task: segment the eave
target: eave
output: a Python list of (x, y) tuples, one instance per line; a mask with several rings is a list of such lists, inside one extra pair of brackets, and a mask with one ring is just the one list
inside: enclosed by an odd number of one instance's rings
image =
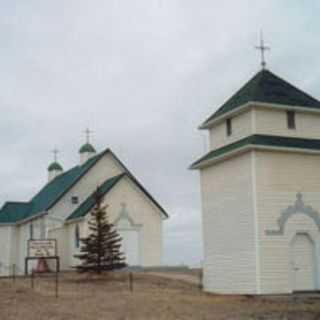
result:
[(189, 169), (202, 169), (218, 162), (234, 156), (238, 154), (252, 150), (257, 150), (278, 151), (311, 154), (320, 154), (320, 139), (307, 139), (288, 137), (262, 135), (253, 135), (209, 152), (191, 165)]
[(227, 119), (228, 118), (233, 117), (237, 115), (254, 107), (257, 108), (266, 108), (276, 110), (290, 110), (298, 112), (311, 113), (320, 114), (320, 109), (310, 107), (300, 106), (287, 105), (272, 103), (267, 103), (256, 101), (251, 101), (241, 105), (237, 108), (223, 114), (210, 120), (211, 121), (206, 121), (199, 126), (198, 129), (203, 130), (212, 128), (215, 125)]

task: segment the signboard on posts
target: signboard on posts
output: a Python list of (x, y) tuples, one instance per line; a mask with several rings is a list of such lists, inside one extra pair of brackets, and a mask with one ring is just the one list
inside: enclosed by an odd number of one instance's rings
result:
[(28, 257), (31, 258), (45, 258), (56, 257), (57, 255), (57, 243), (56, 239), (48, 239), (40, 240), (36, 239), (38, 240), (28, 240)]

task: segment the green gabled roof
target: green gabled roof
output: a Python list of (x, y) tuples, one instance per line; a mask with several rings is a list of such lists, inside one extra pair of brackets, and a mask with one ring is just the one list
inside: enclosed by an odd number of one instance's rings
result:
[[(90, 170), (103, 155), (111, 151), (107, 149), (106, 150), (95, 156), (91, 158), (86, 162), (82, 165), (76, 166), (56, 177), (42, 188), (31, 200), (28, 204), (27, 209), (25, 205), (24, 208), (20, 207), (18, 208), (18, 212), (16, 215), (15, 212), (14, 207), (10, 206), (10, 211), (4, 207), (0, 211), (0, 223), (7, 223), (8, 219), (12, 222), (17, 222), (21, 220), (33, 217), (35, 215), (48, 210), (83, 176), (86, 172)], [(9, 214), (11, 215), (10, 219), (6, 216)]]
[(84, 152), (94, 153), (96, 152), (95, 148), (89, 143), (84, 144), (81, 148), (80, 147), (79, 153), (86, 153)]
[(26, 202), (6, 202), (0, 210), (0, 223), (9, 223), (7, 224), (15, 223), (16, 221), (24, 219), (25, 216), (30, 209), (31, 205), (30, 203)]
[(195, 169), (221, 156), (226, 155), (230, 152), (235, 151), (243, 147), (251, 145), (254, 146), (262, 146), (269, 147), (288, 148), (296, 149), (313, 150), (320, 150), (320, 139), (313, 139), (295, 138), (279, 136), (259, 135), (252, 135), (225, 146), (211, 151), (191, 165), (191, 169)]
[[(83, 217), (94, 207), (95, 203), (94, 197), (94, 193), (93, 193), (83, 202), (82, 202), (80, 206), (72, 212), (70, 216), (66, 220), (71, 220), (81, 218)], [(121, 174), (106, 180), (100, 187), (100, 191), (102, 195), (106, 195), (116, 184), (119, 181), (127, 174), (124, 173), (122, 174)]]
[(36, 195), (31, 199), (32, 205), (32, 213), (37, 213), (48, 210), (81, 178), (88, 170), (92, 168), (95, 164), (106, 152), (103, 152), (91, 158), (85, 163), (81, 165), (76, 166), (62, 174), (58, 176), (50, 182)]
[(55, 205), (61, 198), (67, 192), (107, 153), (110, 153), (123, 168), (127, 172), (119, 176), (109, 179), (110, 180), (119, 177), (119, 181), (123, 175), (127, 175), (141, 190), (159, 209), (168, 218), (168, 214), (151, 195), (137, 180), (114, 153), (109, 149), (106, 150), (92, 157), (82, 165), (76, 166), (54, 178), (53, 180), (48, 183), (32, 198), (30, 202), (17, 202), (19, 203), (7, 202), (0, 210), (0, 223), (15, 223), (25, 219), (31, 218), (40, 213), (44, 213)]
[(48, 168), (48, 171), (52, 171), (56, 170), (59, 171), (63, 171), (63, 169), (61, 165), (57, 162), (56, 161), (52, 163), (51, 163)]
[(320, 109), (320, 101), (317, 100), (289, 83), (268, 70), (263, 69), (252, 78), (238, 91), (229, 99), (212, 115), (200, 127), (205, 128), (208, 123), (214, 119), (224, 114), (234, 110), (246, 103), (251, 102), (258, 102), (293, 106), (297, 106), (316, 109)]

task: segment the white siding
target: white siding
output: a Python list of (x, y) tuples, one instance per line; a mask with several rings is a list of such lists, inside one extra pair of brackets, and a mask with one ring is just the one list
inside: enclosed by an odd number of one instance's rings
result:
[(204, 268), (204, 288), (206, 291), (235, 294), (236, 293), (257, 293), (256, 268), (255, 223), (253, 193), (252, 192), (252, 153), (248, 152), (237, 157), (224, 161), (205, 169), (201, 170), (202, 209), (203, 215), (204, 253), (205, 253)]
[(12, 237), (12, 233), (13, 227), (9, 226), (0, 226), (0, 243), (1, 247), (0, 256), (0, 276), (7, 276), (11, 274), (12, 272), (12, 263), (10, 255), (11, 247), (12, 243), (11, 241)]
[(255, 133), (260, 134), (274, 135), (294, 137), (305, 138), (320, 139), (320, 114), (312, 113), (308, 113), (296, 112), (296, 129), (287, 129), (287, 121), (286, 110), (281, 110), (266, 108), (256, 108), (254, 114), (255, 112), (255, 116), (256, 128)]
[(262, 293), (287, 293), (292, 291), (292, 281), (290, 269), (290, 242), (296, 233), (301, 231), (308, 233), (316, 244), (317, 252), (317, 264), (319, 264), (320, 236), (319, 229), (311, 218), (304, 214), (298, 214), (293, 216), (287, 221), (284, 234), (282, 235), (267, 235), (265, 230), (274, 230), (278, 228), (278, 220), (282, 212), (295, 203), (297, 193), (301, 191), (305, 205), (312, 206), (315, 210), (320, 211), (320, 172), (319, 168), (320, 160), (320, 156), (318, 155), (264, 151), (256, 151), (257, 177), (257, 201), (259, 228), (260, 231), (259, 238), (261, 274), (261, 283)]
[(87, 227), (85, 221), (86, 220), (82, 220), (77, 222), (66, 225), (66, 235), (67, 245), (68, 247), (67, 252), (68, 256), (67, 256), (66, 260), (68, 264), (66, 267), (69, 268), (74, 267), (80, 263), (80, 260), (73, 256), (80, 253), (80, 248), (76, 248), (75, 241), (75, 229), (77, 224), (79, 226), (80, 238), (86, 237), (87, 235)]
[(76, 209), (76, 205), (72, 204), (71, 199), (72, 196), (79, 196), (79, 204), (83, 201), (100, 185), (106, 180), (125, 171), (108, 152), (103, 158), (98, 161), (94, 167), (90, 169), (88, 173), (87, 173), (69, 190), (49, 212), (50, 215), (57, 217), (61, 219), (65, 219)]
[(215, 149), (227, 144), (234, 142), (247, 136), (252, 134), (253, 130), (253, 124), (252, 113), (251, 109), (250, 109), (238, 114), (233, 117), (231, 117), (232, 121), (232, 135), (227, 137), (226, 130), (226, 121), (223, 121), (215, 125), (210, 129), (209, 134), (210, 146), (210, 150)]
[(105, 198), (105, 203), (109, 205), (107, 211), (111, 222), (114, 222), (118, 218), (121, 211), (121, 204), (126, 203), (127, 210), (130, 217), (133, 221), (135, 225), (141, 225), (140, 243), (142, 258), (141, 256), (142, 266), (157, 266), (161, 265), (162, 259), (162, 217), (160, 211), (130, 179), (124, 177)]
[[(157, 266), (161, 265), (162, 257), (162, 219), (160, 211), (145, 195), (130, 179), (124, 178), (108, 193), (104, 200), (104, 204), (108, 205), (107, 212), (110, 222), (114, 223), (119, 217), (122, 208), (122, 204), (125, 203), (129, 217), (133, 220), (134, 224), (140, 226), (140, 241), (141, 265), (144, 266)], [(74, 241), (75, 228), (76, 222), (68, 225), (68, 238), (70, 262), (70, 266), (76, 266), (80, 261), (72, 256), (80, 251), (75, 248)], [(88, 236), (88, 226), (86, 222), (90, 217), (89, 213), (84, 221), (79, 222), (81, 236)]]

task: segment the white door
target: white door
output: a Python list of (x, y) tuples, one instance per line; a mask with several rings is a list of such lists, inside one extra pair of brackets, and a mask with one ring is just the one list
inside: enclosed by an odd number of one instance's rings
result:
[(119, 233), (122, 238), (122, 245), (121, 249), (124, 254), (126, 258), (126, 263), (130, 266), (139, 266), (140, 264), (139, 240), (139, 233), (137, 230), (133, 229), (122, 229), (124, 230), (119, 230)]
[(291, 255), (292, 277), (292, 285), (293, 291), (306, 291), (315, 289), (315, 283), (314, 266), (315, 268), (314, 259), (314, 244), (308, 235), (302, 233), (300, 234), (296, 234), (291, 244)]

